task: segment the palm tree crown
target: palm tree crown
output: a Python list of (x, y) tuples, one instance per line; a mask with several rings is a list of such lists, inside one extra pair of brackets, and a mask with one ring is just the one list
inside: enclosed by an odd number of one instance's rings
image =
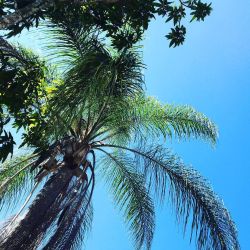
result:
[(93, 214), (91, 200), (95, 184), (95, 175), (99, 173), (108, 185), (113, 196), (116, 206), (122, 210), (124, 217), (133, 236), (135, 249), (150, 249), (154, 233), (155, 223), (154, 200), (164, 201), (167, 194), (175, 208), (178, 222), (182, 222), (184, 230), (191, 223), (191, 231), (196, 234), (197, 249), (213, 249), (220, 250), (239, 249), (236, 229), (226, 208), (201, 175), (195, 170), (187, 166), (164, 145), (163, 141), (176, 137), (182, 139), (195, 137), (200, 138), (215, 144), (217, 136), (217, 127), (201, 113), (188, 106), (163, 105), (154, 98), (145, 96), (143, 89), (144, 81), (142, 73), (143, 65), (136, 50), (123, 50), (118, 52), (105, 48), (95, 32), (63, 23), (49, 26), (53, 31), (50, 38), (52, 42), (50, 47), (54, 60), (60, 67), (59, 72), (63, 72), (62, 77), (53, 69), (32, 53), (20, 48), (12, 48), (18, 56), (9, 62), (9, 67), (19, 64), (19, 72), (8, 86), (15, 86), (21, 82), (20, 74), (31, 64), (35, 62), (37, 67), (27, 72), (26, 76), (39, 72), (33, 80), (39, 87), (34, 90), (34, 97), (26, 97), (31, 102), (18, 110), (8, 110), (10, 114), (21, 119), (15, 121), (17, 127), (28, 123), (23, 134), (24, 143), (35, 149), (32, 155), (19, 157), (5, 164), (1, 171), (0, 180), (1, 204), (10, 203), (25, 186), (32, 194), (37, 186), (43, 184), (40, 191), (21, 220), (20, 214), (30, 199), (30, 195), (17, 215), (10, 219), (2, 229), (0, 244), (5, 249), (35, 249), (39, 247), (46, 249), (75, 249), (82, 241), (85, 234), (90, 228)]

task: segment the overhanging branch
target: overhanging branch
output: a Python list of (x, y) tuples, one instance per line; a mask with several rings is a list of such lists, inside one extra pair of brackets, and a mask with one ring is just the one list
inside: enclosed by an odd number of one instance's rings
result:
[(31, 16), (42, 9), (46, 8), (50, 6), (53, 6), (54, 2), (55, 1), (40, 0), (38, 0), (34, 2), (19, 10), (17, 10), (14, 12), (1, 18), (0, 21), (0, 29), (7, 29), (12, 26)]
[[(16, 24), (30, 17), (39, 11), (54, 6), (56, 0), (36, 0), (36, 1), (26, 6), (21, 9), (17, 10), (14, 12), (5, 16), (0, 19), (0, 30), (2, 30), (7, 29)], [(109, 4), (112, 3), (118, 2), (120, 0), (93, 0), (93, 2), (101, 2)], [(83, 0), (74, 0), (74, 3), (79, 4), (83, 4), (91, 1)], [(65, 3), (70, 0), (57, 0), (57, 2), (65, 2)]]

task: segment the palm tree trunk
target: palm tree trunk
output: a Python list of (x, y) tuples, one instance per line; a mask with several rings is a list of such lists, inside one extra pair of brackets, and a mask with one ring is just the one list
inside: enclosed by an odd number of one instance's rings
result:
[(59, 171), (51, 176), (35, 199), (30, 206), (24, 218), (12, 225), (13, 229), (8, 230), (0, 236), (0, 250), (21, 250), (23, 249), (28, 250), (35, 249), (41, 240), (43, 233), (47, 230), (43, 227), (48, 227), (53, 220), (52, 219), (51, 213), (60, 212), (55, 208), (59, 208), (60, 201), (57, 201), (58, 204), (56, 206), (55, 202), (58, 198), (63, 197), (63, 191), (67, 191), (66, 190), (73, 176), (72, 171), (66, 167), (62, 167)]

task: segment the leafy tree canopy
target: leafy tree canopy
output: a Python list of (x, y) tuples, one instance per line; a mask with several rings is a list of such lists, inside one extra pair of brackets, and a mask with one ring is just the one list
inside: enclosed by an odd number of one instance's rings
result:
[[(50, 21), (50, 26), (63, 28), (67, 31), (68, 35), (72, 35), (72, 27), (81, 27), (80, 34), (84, 29), (96, 34), (100, 33), (107, 37), (113, 47), (119, 51), (122, 51), (129, 48), (141, 39), (145, 30), (147, 30), (150, 21), (157, 16), (162, 16), (168, 22), (172, 22), (173, 26), (170, 31), (166, 36), (170, 41), (169, 45), (175, 47), (182, 44), (185, 40), (186, 28), (181, 24), (187, 13), (190, 15), (190, 20), (203, 21), (206, 16), (210, 14), (212, 5), (195, 0), (183, 1), (173, 1), (171, 2), (163, 0), (158, 1), (150, 0), (123, 1), (117, 0), (80, 1), (72, 1), (60, 0), (56, 1), (36, 0), (15, 1), (7, 0), (0, 0), (0, 29), (7, 31), (6, 36), (8, 38), (18, 34), (24, 29), (28, 29), (33, 26), (38, 26), (42, 19), (46, 19), (46, 26)], [(14, 124), (17, 129), (29, 127), (32, 123), (42, 112), (39, 108), (43, 102), (41, 99), (41, 94), (44, 90), (44, 83), (50, 84), (55, 80), (51, 75), (52, 69), (41, 60), (35, 56), (22, 49), (19, 52), (2, 37), (0, 37), (0, 133), (0, 161), (4, 161), (7, 158), (8, 154), (13, 152), (13, 147), (15, 143), (11, 134), (3, 128), (10, 121), (10, 117), (14, 118)], [(63, 47), (70, 41), (66, 40), (65, 43), (60, 43)], [(80, 43), (74, 46), (81, 46)], [(73, 38), (77, 41), (77, 37)], [(73, 53), (72, 49), (69, 53)]]
[(158, 0), (103, 0), (81, 1), (54, 0), (50, 1), (42, 0), (20, 0), (16, 1), (8, 0), (0, 0), (0, 29), (4, 29), (8, 30), (8, 37), (18, 34), (25, 28), (28, 29), (33, 26), (38, 26), (41, 20), (47, 18), (57, 18), (61, 19), (61, 14), (69, 16), (77, 22), (82, 21), (85, 25), (94, 26), (105, 32), (108, 37), (112, 38), (112, 42), (115, 47), (119, 49), (132, 45), (142, 39), (143, 32), (148, 29), (149, 22), (154, 18), (161, 16), (167, 22), (172, 22), (172, 28), (166, 37), (170, 42), (170, 46), (177, 46), (183, 43), (185, 39), (186, 27), (182, 24), (187, 15), (190, 16), (189, 21), (202, 21), (212, 12), (211, 3), (206, 3), (200, 0), (180, 0), (176, 1)]
[[(27, 6), (20, 6), (18, 1), (2, 1), (2, 26), (8, 30), (8, 37), (20, 33), (23, 28), (28, 28), (45, 16), (46, 29), (52, 30), (48, 44), (51, 54), (55, 56), (58, 70), (32, 52), (19, 46), (15, 46), (0, 38), (1, 57), (0, 112), (1, 138), (0, 160), (5, 161), (8, 155), (13, 152), (14, 139), (3, 127), (10, 122), (18, 129), (22, 128), (23, 145), (27, 145), (33, 149), (32, 155), (17, 158), (12, 162), (5, 163), (1, 169), (0, 182), (0, 207), (8, 202), (9, 206), (15, 202), (15, 198), (26, 188), (29, 194), (20, 211), (4, 225), (0, 238), (0, 246), (4, 249), (29, 249), (44, 245), (44, 249), (75, 249), (80, 243), (91, 226), (92, 212), (91, 199), (95, 184), (95, 175), (97, 168), (110, 188), (116, 205), (122, 210), (125, 220), (134, 239), (135, 249), (150, 249), (155, 227), (154, 197), (161, 202), (165, 200), (167, 193), (176, 212), (178, 224), (182, 225), (184, 232), (189, 225), (191, 235), (196, 235), (197, 249), (239, 249), (236, 228), (227, 210), (202, 176), (192, 168), (188, 167), (159, 142), (176, 136), (181, 139), (192, 138), (202, 138), (214, 144), (217, 138), (217, 128), (207, 117), (188, 106), (163, 105), (153, 98), (145, 96), (144, 89), (143, 65), (139, 53), (130, 47), (140, 39), (150, 19), (159, 14), (172, 21), (175, 27), (168, 36), (173, 47), (183, 43), (185, 29), (180, 22), (185, 15), (185, 9), (190, 8), (193, 19), (202, 20), (210, 11), (210, 6), (197, 1), (180, 2), (180, 7), (175, 7), (174, 3), (150, 1), (108, 1), (90, 2), (80, 5), (83, 1), (75, 1), (69, 5), (64, 1), (42, 1), (19, 1)], [(45, 184), (20, 223), (16, 221), (27, 204), (39, 183), (45, 180)], [(112, 46), (105, 46), (106, 39), (103, 34), (111, 38)], [(22, 18), (11, 22), (13, 16), (17, 17), (21, 10)], [(201, 11), (201, 6), (206, 7), (207, 11)]]

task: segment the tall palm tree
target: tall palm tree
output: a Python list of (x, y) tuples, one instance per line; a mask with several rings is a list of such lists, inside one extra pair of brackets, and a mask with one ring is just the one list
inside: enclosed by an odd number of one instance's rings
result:
[[(215, 144), (217, 136), (216, 126), (202, 114), (187, 106), (163, 105), (154, 98), (145, 96), (143, 86), (142, 64), (138, 53), (132, 49), (116, 52), (105, 48), (95, 33), (87, 32), (82, 28), (69, 26), (62, 23), (53, 28), (52, 42), (56, 46), (51, 46), (55, 60), (61, 67), (59, 71), (63, 72), (62, 77), (52, 75), (56, 73), (30, 52), (16, 48), (21, 57), (17, 57), (9, 63), (24, 65), (19, 58), (26, 58), (28, 62), (36, 62), (37, 66), (42, 66), (47, 75), (39, 78), (39, 89), (36, 93), (39, 98), (32, 99), (30, 112), (24, 115), (25, 122), (29, 121), (24, 133), (24, 142), (34, 149), (32, 154), (20, 157), (4, 164), (1, 170), (0, 181), (1, 205), (13, 202), (24, 187), (29, 191), (29, 195), (17, 214), (9, 219), (2, 228), (0, 239), (0, 249), (76, 249), (82, 242), (86, 233), (90, 229), (93, 215), (91, 201), (95, 185), (96, 174), (100, 174), (110, 188), (116, 205), (123, 213), (126, 222), (134, 238), (135, 249), (150, 249), (154, 233), (155, 223), (154, 200), (163, 202), (168, 195), (172, 204), (176, 209), (176, 217), (185, 230), (189, 224), (192, 232), (196, 234), (197, 249), (235, 250), (239, 248), (235, 226), (222, 202), (212, 190), (205, 179), (194, 169), (186, 166), (181, 160), (165, 147), (165, 141), (173, 137), (184, 138), (201, 138)], [(24, 214), (22, 213), (37, 187), (42, 187)], [(21, 110), (9, 110), (15, 115), (20, 114)], [(15, 78), (8, 86), (14, 83)]]

